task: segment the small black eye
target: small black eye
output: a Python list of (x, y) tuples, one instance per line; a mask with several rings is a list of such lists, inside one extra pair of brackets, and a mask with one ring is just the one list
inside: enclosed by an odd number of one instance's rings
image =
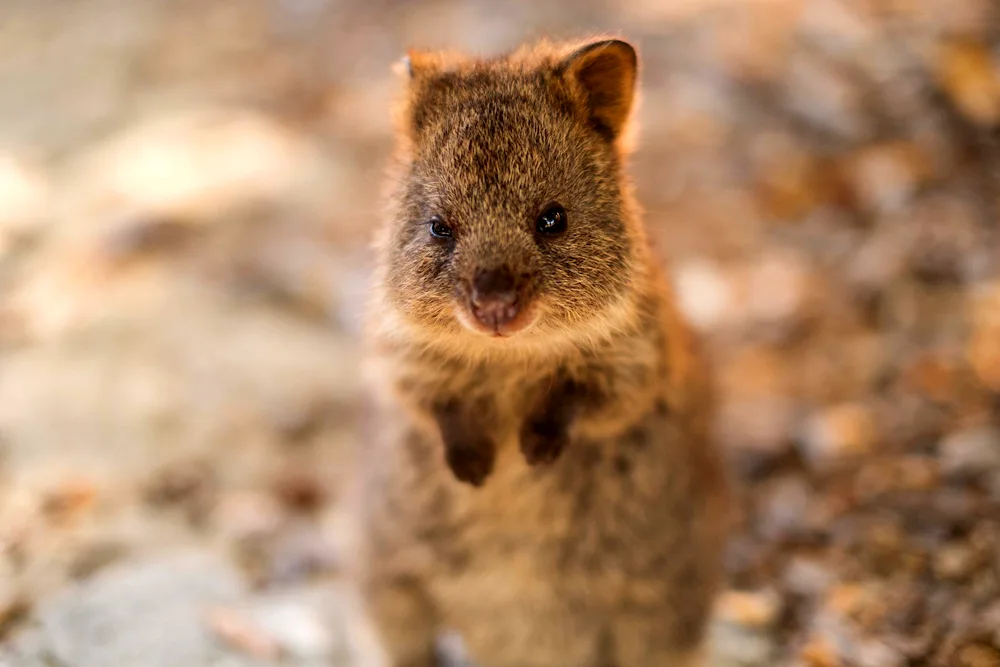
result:
[(552, 205), (545, 210), (539, 217), (536, 223), (536, 227), (539, 233), (549, 235), (553, 235), (560, 234), (566, 231), (567, 225), (567, 216), (565, 211), (560, 205)]
[(443, 222), (440, 218), (435, 217), (431, 219), (429, 227), (431, 235), (436, 238), (443, 239), (449, 239), (453, 237), (453, 232), (451, 228)]

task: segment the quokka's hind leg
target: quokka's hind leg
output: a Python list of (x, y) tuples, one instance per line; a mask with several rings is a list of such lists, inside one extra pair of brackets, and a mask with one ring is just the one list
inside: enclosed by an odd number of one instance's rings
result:
[(614, 667), (708, 667), (708, 646), (703, 627), (704, 623), (701, 617), (683, 620), (684, 611), (664, 615), (632, 616), (618, 619), (614, 627)]
[(351, 645), (355, 667), (437, 667), (441, 665), (435, 649), (438, 629), (435, 610), (416, 580), (387, 578), (370, 580), (362, 584), (356, 592), (354, 608), (352, 614), (349, 641)]

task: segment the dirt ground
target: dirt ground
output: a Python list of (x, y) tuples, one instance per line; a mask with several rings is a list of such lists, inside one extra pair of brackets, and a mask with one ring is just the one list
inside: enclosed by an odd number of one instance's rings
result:
[(359, 398), (358, 318), (370, 264), (368, 246), (389, 139), (392, 66), (408, 46), (448, 46), (490, 54), (537, 35), (621, 34), (639, 45), (642, 62), (641, 134), (632, 166), (649, 229), (675, 280), (684, 310), (707, 339), (719, 372), (724, 404), (717, 425), (739, 485), (741, 524), (728, 553), (729, 589), (719, 601), (713, 632), (716, 665), (1000, 667), (1000, 6), (992, 0), (647, 0), (537, 2), (354, 0), (4, 0), (0, 5), (0, 667), (60, 666), (347, 665), (336, 554), (344, 533), (338, 495)]

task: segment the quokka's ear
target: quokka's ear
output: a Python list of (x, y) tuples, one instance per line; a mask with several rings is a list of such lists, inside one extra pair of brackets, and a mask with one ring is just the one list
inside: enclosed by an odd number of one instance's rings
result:
[(413, 69), (410, 55), (407, 52), (407, 54), (395, 61), (392, 66), (392, 72), (397, 76), (405, 80), (411, 79), (413, 76)]
[(393, 71), (406, 80), (417, 80), (440, 69), (443, 65), (441, 55), (415, 49), (408, 49), (405, 55), (393, 64)]
[(403, 81), (403, 102), (397, 109), (397, 121), (403, 121), (402, 129), (408, 133), (419, 133), (427, 123), (429, 118), (454, 84), (456, 73), (468, 59), (460, 53), (445, 51), (424, 51), (410, 48), (405, 56), (395, 63), (393, 70)]
[(561, 72), (579, 96), (590, 124), (609, 140), (616, 140), (626, 127), (634, 102), (638, 69), (638, 59), (635, 49), (627, 42), (615, 38), (590, 43), (577, 50), (564, 59), (560, 67)]

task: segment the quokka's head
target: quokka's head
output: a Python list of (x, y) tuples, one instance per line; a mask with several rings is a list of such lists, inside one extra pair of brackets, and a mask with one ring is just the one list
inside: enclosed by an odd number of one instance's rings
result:
[(615, 38), (575, 44), (539, 44), (493, 59), (480, 60), (449, 53), (411, 51), (400, 66), (407, 90), (398, 114), (397, 163), (392, 185), (393, 210), (382, 237), (383, 287), (389, 307), (407, 327), (449, 341), (477, 339), (486, 346), (555, 340), (611, 318), (629, 295), (639, 241), (621, 171), (623, 137), (636, 94), (637, 56), (632, 46)]

